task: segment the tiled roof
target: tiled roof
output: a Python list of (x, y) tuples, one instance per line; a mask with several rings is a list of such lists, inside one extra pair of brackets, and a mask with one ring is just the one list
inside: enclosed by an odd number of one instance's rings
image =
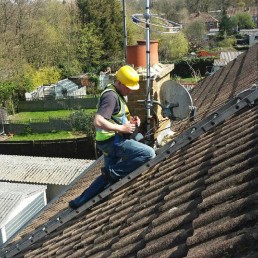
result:
[[(61, 225), (54, 231), (34, 242), (32, 241), (29, 247), (19, 252), (16, 257), (116, 257), (174, 257), (200, 258), (231, 257), (258, 257), (258, 214), (257, 210), (258, 190), (258, 161), (257, 142), (258, 106), (254, 105), (243, 109), (214, 127), (173, 154), (168, 153), (168, 157), (149, 169), (129, 183), (89, 210), (81, 213), (66, 223)], [(258, 81), (258, 43), (214, 74), (204, 79), (192, 92), (194, 103), (198, 108), (197, 122), (202, 120), (229, 100)], [(98, 171), (102, 161), (98, 160), (90, 168), (70, 189), (43, 212), (39, 220), (29, 229), (22, 233), (28, 233), (54, 216), (59, 211), (67, 208), (67, 201), (78, 195), (92, 180)], [(175, 129), (182, 131), (192, 125), (188, 122), (175, 124)], [(21, 233), (18, 238), (23, 239)]]
[(8, 217), (9, 215), (22, 200), (27, 197), (38, 192), (43, 191), (47, 188), (46, 187), (41, 185), (19, 184), (14, 183), (0, 182), (0, 208), (1, 206), (0, 213), (0, 229), (5, 220), (9, 218)]
[(207, 23), (210, 22), (218, 22), (218, 19), (215, 18), (211, 15), (207, 13), (200, 12), (198, 13), (193, 13), (189, 15), (192, 22), (193, 21), (199, 21)]
[(36, 183), (47, 184), (68, 185), (77, 177), (93, 162), (92, 160), (76, 159), (61, 158), (41, 157), (19, 156), (9, 155), (0, 155), (1, 164), (0, 169), (0, 181), (10, 181), (15, 182)]
[(248, 13), (252, 16), (258, 16), (258, 7), (256, 6), (252, 6), (254, 7), (243, 7), (231, 8), (227, 9), (227, 13), (230, 17), (236, 15), (238, 13), (243, 12)]

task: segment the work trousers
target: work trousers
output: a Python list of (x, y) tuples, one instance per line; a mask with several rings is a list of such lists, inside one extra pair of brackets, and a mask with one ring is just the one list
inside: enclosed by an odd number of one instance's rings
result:
[(154, 149), (147, 145), (136, 141), (132, 139), (125, 139), (121, 137), (115, 140), (114, 137), (110, 139), (102, 142), (97, 142), (97, 146), (104, 154), (104, 163), (105, 165), (104, 174), (99, 175), (85, 191), (78, 197), (71, 202), (74, 208), (81, 206), (83, 204), (98, 194), (106, 188), (110, 184), (110, 180), (107, 179), (110, 177), (112, 182), (117, 181), (130, 173), (142, 165), (149, 160), (155, 157), (155, 153)]

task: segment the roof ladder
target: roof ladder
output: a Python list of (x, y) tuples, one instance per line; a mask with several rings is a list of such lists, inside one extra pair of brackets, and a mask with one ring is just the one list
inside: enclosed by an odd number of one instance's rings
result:
[(242, 92), (230, 100), (219, 109), (195, 124), (171, 141), (157, 151), (157, 156), (122, 179), (109, 187), (86, 203), (82, 206), (75, 210), (69, 208), (66, 210), (58, 214), (44, 225), (39, 227), (29, 234), (25, 236), (19, 241), (6, 248), (2, 248), (0, 252), (0, 257), (7, 258), (15, 256), (17, 254), (55, 230), (59, 227), (93, 206), (123, 186), (137, 177), (151, 167), (164, 160), (178, 150), (187, 145), (204, 133), (212, 129), (222, 122), (236, 113), (246, 107), (252, 107), (258, 98), (258, 84), (254, 84), (248, 89)]

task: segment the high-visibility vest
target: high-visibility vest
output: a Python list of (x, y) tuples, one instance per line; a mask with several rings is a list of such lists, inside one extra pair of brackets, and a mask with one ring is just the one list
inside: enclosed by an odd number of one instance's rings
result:
[[(116, 114), (112, 114), (111, 119), (108, 120), (112, 123), (115, 123), (121, 125), (130, 120), (130, 114), (129, 109), (126, 103), (124, 98), (118, 93), (114, 85), (110, 84), (109, 84), (105, 90), (101, 93), (101, 96), (105, 93), (109, 91), (112, 91), (116, 93), (118, 97), (120, 109), (118, 113)], [(96, 140), (99, 141), (103, 141), (109, 139), (114, 136), (115, 136), (115, 132), (113, 131), (106, 131), (100, 128), (96, 128)]]

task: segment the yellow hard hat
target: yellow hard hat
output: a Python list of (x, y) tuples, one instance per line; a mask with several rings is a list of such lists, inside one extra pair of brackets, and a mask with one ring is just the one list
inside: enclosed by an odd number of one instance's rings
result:
[(130, 66), (128, 65), (124, 65), (126, 66), (122, 66), (116, 73), (116, 76), (117, 80), (121, 82), (121, 83), (127, 87), (132, 90), (138, 90), (139, 88), (139, 76), (137, 72)]

